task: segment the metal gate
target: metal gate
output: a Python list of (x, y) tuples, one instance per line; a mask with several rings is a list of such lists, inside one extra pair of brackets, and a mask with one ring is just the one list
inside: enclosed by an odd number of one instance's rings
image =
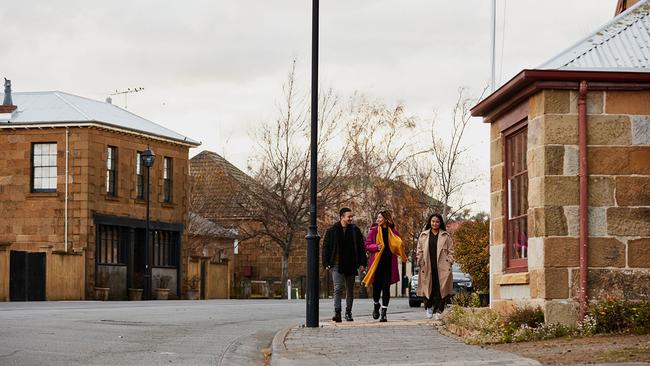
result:
[(45, 253), (16, 251), (11, 251), (10, 260), (10, 301), (44, 301), (45, 297), (46, 271)]

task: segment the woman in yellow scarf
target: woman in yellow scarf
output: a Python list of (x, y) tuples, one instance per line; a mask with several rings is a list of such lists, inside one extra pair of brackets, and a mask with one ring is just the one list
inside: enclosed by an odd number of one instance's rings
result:
[(380, 322), (387, 322), (386, 312), (390, 299), (390, 285), (398, 282), (400, 277), (398, 269), (397, 256), (400, 256), (403, 262), (407, 260), (404, 249), (403, 243), (398, 230), (396, 229), (390, 212), (386, 210), (382, 210), (377, 215), (376, 223), (372, 226), (366, 239), (365, 245), (366, 249), (370, 254), (369, 268), (362, 282), (367, 287), (373, 286), (373, 297), (374, 303), (373, 316), (374, 320), (380, 318), (380, 306), (379, 299), (382, 298), (381, 309), (381, 317)]

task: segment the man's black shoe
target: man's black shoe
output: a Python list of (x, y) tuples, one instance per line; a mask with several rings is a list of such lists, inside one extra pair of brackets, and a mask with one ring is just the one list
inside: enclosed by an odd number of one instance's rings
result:
[(336, 311), (334, 316), (332, 317), (332, 321), (339, 323), (342, 322), (341, 313), (340, 311)]
[(372, 314), (373, 319), (379, 319), (380, 313), (379, 315), (380, 304), (376, 303), (378, 304), (374, 304), (374, 308)]
[(345, 320), (348, 321), (353, 321), (353, 320), (352, 316), (351, 311), (346, 311), (345, 316)]

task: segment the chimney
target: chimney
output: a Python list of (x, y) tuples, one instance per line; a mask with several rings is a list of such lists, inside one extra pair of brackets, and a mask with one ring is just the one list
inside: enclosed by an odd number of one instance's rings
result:
[(112, 99), (109, 95), (108, 97), (106, 97), (105, 101), (107, 102), (105, 103), (112, 104)]
[(618, 0), (616, 7), (615, 16), (617, 16), (634, 5), (640, 1), (641, 0)]
[(4, 98), (3, 103), (0, 107), (0, 113), (11, 113), (17, 108), (13, 103), (11, 93), (11, 80), (9, 80), (5, 78), (5, 80), (4, 87), (5, 85), (4, 94)]

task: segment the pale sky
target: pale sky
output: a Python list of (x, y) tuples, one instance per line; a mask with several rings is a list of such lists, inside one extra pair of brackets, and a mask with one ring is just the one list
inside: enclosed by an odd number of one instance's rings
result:
[[(0, 75), (11, 79), (15, 92), (57, 90), (101, 100), (116, 90), (143, 87), (144, 91), (128, 96), (128, 110), (202, 142), (202, 147), (192, 150), (191, 156), (205, 149), (217, 152), (245, 171), (251, 152), (250, 132), (259, 124), (273, 119), (282, 84), (293, 59), (298, 59), (298, 78), (307, 91), (309, 85), (311, 26), (311, 0), (164, 1), (118, 0), (101, 2), (64, 0), (50, 1), (21, 0), (4, 2), (0, 9)], [(430, 121), (435, 110), (443, 128), (459, 87), (464, 85), (476, 94), (489, 82), (489, 38), (490, 0), (449, 1), (429, 0), (321, 0), (320, 23), (320, 81), (346, 97), (357, 91), (391, 104), (404, 102), (410, 114), (417, 115), (424, 124)], [(583, 38), (613, 17), (617, 0), (497, 0), (497, 79), (502, 85), (523, 68), (534, 68)], [(489, 128), (476, 118), (466, 138), (475, 169), (485, 177), (480, 185), (465, 194), (478, 201), (475, 210), (489, 210)], [(124, 97), (115, 96), (112, 103), (124, 107)]]

